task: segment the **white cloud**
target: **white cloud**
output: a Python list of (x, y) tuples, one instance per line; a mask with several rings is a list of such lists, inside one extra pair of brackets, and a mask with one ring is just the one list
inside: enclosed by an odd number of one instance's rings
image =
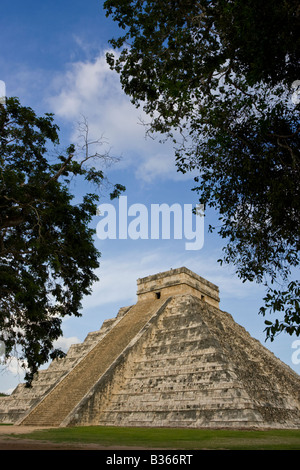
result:
[[(26, 371), (27, 370), (22, 367), (23, 360), (22, 362), (15, 356), (10, 356), (6, 361), (5, 363), (1, 365), (0, 369), (1, 381), (5, 382), (5, 380), (9, 375), (13, 376), (19, 381), (25, 380), (24, 379), (24, 378)], [(11, 393), (11, 391), (6, 390), (6, 393)], [(26, 362), (25, 360), (25, 364), (26, 366)]]
[(75, 337), (71, 337), (65, 338), (67, 337), (61, 337), (53, 343), (54, 348), (60, 349), (64, 352), (66, 353), (69, 349), (72, 344), (76, 344), (81, 342), (78, 337), (73, 336)]
[[(53, 87), (55, 91), (48, 101), (55, 115), (70, 123), (80, 120), (80, 115), (87, 116), (89, 123), (89, 133), (92, 138), (99, 138), (102, 134), (107, 139), (114, 155), (123, 157), (123, 167), (131, 168), (137, 178), (149, 183), (156, 179), (178, 180), (185, 177), (176, 171), (173, 149), (171, 143), (161, 144), (157, 139), (145, 138), (146, 130), (141, 120), (148, 121), (141, 108), (137, 109), (123, 91), (120, 84), (118, 75), (109, 69), (104, 51), (93, 60), (70, 63), (64, 73), (57, 76), (53, 83)], [(73, 142), (76, 137), (75, 130), (71, 138)]]
[(175, 167), (174, 160), (174, 155), (171, 149), (170, 152), (165, 154), (161, 153), (157, 153), (149, 156), (148, 158), (143, 160), (137, 168), (135, 173), (137, 178), (149, 183), (155, 180), (161, 179), (183, 180), (183, 175), (177, 172)]

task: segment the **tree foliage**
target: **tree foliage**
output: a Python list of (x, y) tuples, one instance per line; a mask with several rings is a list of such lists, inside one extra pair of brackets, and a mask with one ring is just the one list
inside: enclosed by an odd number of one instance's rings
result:
[(179, 171), (199, 171), (194, 190), (198, 192), (201, 204), (218, 209), (220, 222), (219, 233), (226, 242), (222, 262), (232, 263), (241, 279), (266, 283), (267, 288), (265, 305), (260, 312), (286, 312), (283, 319), (267, 323), (267, 335), (272, 339), (279, 331), (300, 334), (300, 312), (297, 297), (299, 293), (299, 282), (290, 280), (291, 272), (299, 266), (300, 218), (299, 105), (291, 100), (292, 84), (300, 78), (299, 43), (300, 12), (298, 2), (291, 0), (243, 2), (239, 0), (213, 2), (206, 0), (132, 1), (106, 0), (104, 7), (125, 33), (110, 42), (119, 54), (109, 53), (106, 58), (111, 67), (119, 73), (123, 89), (129, 95), (136, 106), (142, 105), (149, 118), (149, 131), (162, 133), (173, 139), (176, 149), (176, 163)]
[[(54, 124), (52, 114), (47, 114), (39, 118), (31, 108), (21, 106), (17, 98), (8, 98), (5, 106), (0, 104), (0, 340), (5, 342), (7, 357), (16, 349), (21, 347), (21, 358), (28, 370), (26, 379), (29, 384), (38, 367), (49, 359), (62, 355), (62, 352), (53, 348), (53, 342), (62, 334), (61, 323), (65, 316), (79, 316), (82, 298), (91, 293), (91, 286), (96, 279), (95, 270), (99, 265), (99, 253), (94, 245), (94, 230), (88, 227), (96, 212), (98, 193), (86, 193), (80, 203), (74, 203), (74, 198), (69, 189), (71, 178), (82, 178), (90, 183), (101, 184), (104, 177), (103, 172), (86, 163), (92, 158), (88, 154), (80, 161), (75, 156), (75, 148), (72, 144), (64, 154), (54, 158), (48, 154), (49, 144), (58, 145), (58, 127)], [(114, 189), (115, 197), (125, 188), (118, 184)], [(104, 157), (96, 154), (93, 159)]]

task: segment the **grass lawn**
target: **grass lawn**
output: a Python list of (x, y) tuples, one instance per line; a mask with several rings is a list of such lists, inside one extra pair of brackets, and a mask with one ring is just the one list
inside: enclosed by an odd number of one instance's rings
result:
[(185, 429), (117, 427), (87, 426), (85, 427), (61, 428), (36, 431), (29, 434), (17, 435), (14, 437), (38, 440), (45, 440), (60, 443), (94, 443), (106, 446), (126, 446), (143, 447), (146, 449), (174, 449), (181, 450), (188, 449), (193, 450), (204, 449), (255, 450), (300, 450), (300, 430), (279, 430), (257, 431), (223, 430)]

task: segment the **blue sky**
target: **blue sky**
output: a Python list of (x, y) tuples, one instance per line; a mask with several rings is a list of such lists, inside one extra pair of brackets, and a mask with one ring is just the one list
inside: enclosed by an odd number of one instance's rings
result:
[[(107, 169), (108, 178), (113, 183), (119, 182), (125, 185), (128, 206), (140, 203), (150, 210), (151, 204), (197, 204), (197, 194), (191, 191), (193, 180), (192, 174), (181, 175), (176, 172), (173, 149), (170, 143), (164, 143), (145, 137), (145, 130), (141, 123), (142, 111), (135, 109), (121, 89), (118, 76), (107, 67), (104, 54), (110, 47), (107, 40), (118, 33), (116, 25), (105, 17), (101, 1), (97, 0), (64, 0), (40, 1), (2, 0), (0, 22), (0, 79), (5, 82), (7, 95), (19, 97), (23, 105), (30, 106), (39, 114), (53, 112), (60, 129), (61, 149), (78, 140), (77, 125), (83, 115), (88, 119), (90, 138), (106, 138), (101, 151), (109, 150), (112, 156), (121, 157), (120, 161)], [(94, 285), (93, 294), (83, 301), (82, 318), (67, 318), (63, 324), (63, 338), (58, 342), (65, 348), (76, 342), (81, 342), (90, 331), (98, 330), (105, 319), (115, 317), (120, 307), (136, 303), (136, 280), (141, 277), (181, 266), (185, 266), (219, 286), (221, 300), (220, 307), (231, 314), (252, 335), (264, 343), (264, 319), (256, 313), (262, 304), (263, 288), (252, 283), (241, 284), (232, 267), (221, 267), (217, 261), (221, 257), (223, 242), (217, 235), (208, 233), (208, 224), (216, 222), (216, 215), (208, 210), (205, 215), (203, 248), (191, 251), (185, 249), (185, 240), (143, 239), (111, 239), (101, 240), (95, 236), (95, 243), (102, 254), (98, 274), (100, 281)], [(272, 343), (265, 344), (274, 354), (299, 373), (300, 343), (297, 338), (282, 334)], [(0, 391), (9, 391), (23, 379), (23, 375), (14, 361), (0, 372)], [(107, 188), (103, 188), (101, 203), (110, 203)], [(92, 189), (75, 185), (73, 190), (79, 195)], [(95, 218), (93, 223), (95, 228), (100, 219)], [(118, 211), (118, 201), (113, 203)]]

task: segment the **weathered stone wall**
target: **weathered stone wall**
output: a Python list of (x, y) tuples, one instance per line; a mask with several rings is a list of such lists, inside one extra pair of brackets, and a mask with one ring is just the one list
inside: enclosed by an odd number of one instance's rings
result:
[(218, 308), (219, 296), (218, 287), (184, 268), (138, 279), (138, 301), (134, 306), (121, 308), (116, 318), (104, 322), (100, 330), (90, 333), (82, 344), (72, 346), (64, 359), (53, 361), (47, 370), (40, 371), (31, 389), (25, 389), (23, 385), (18, 386), (11, 396), (0, 399), (0, 422), (15, 422), (30, 425), (59, 426), (84, 425), (104, 425), (227, 428), (300, 428), (300, 377), (237, 324), (230, 315)]
[(71, 345), (66, 356), (66, 357), (52, 361), (47, 369), (41, 370), (36, 374), (32, 383), (32, 387), (28, 388), (23, 383), (19, 384), (10, 396), (6, 397), (0, 397), (0, 423), (16, 423), (21, 419), (51, 391), (88, 353), (112, 328), (115, 323), (126, 314), (130, 307), (124, 307), (120, 309), (116, 318), (105, 320), (99, 330), (89, 333), (83, 343)]
[(300, 417), (299, 376), (290, 369), (234, 322), (231, 316), (190, 295), (173, 297), (166, 307), (156, 315), (114, 365), (85, 398), (64, 424), (69, 425), (81, 424), (135, 426), (164, 426), (222, 428), (287, 428), (300, 427)]
[(137, 290), (138, 301), (158, 298), (181, 294), (191, 294), (199, 298), (216, 307), (219, 307), (219, 288), (215, 285), (184, 267), (175, 269), (138, 279), (137, 282), (138, 289)]

